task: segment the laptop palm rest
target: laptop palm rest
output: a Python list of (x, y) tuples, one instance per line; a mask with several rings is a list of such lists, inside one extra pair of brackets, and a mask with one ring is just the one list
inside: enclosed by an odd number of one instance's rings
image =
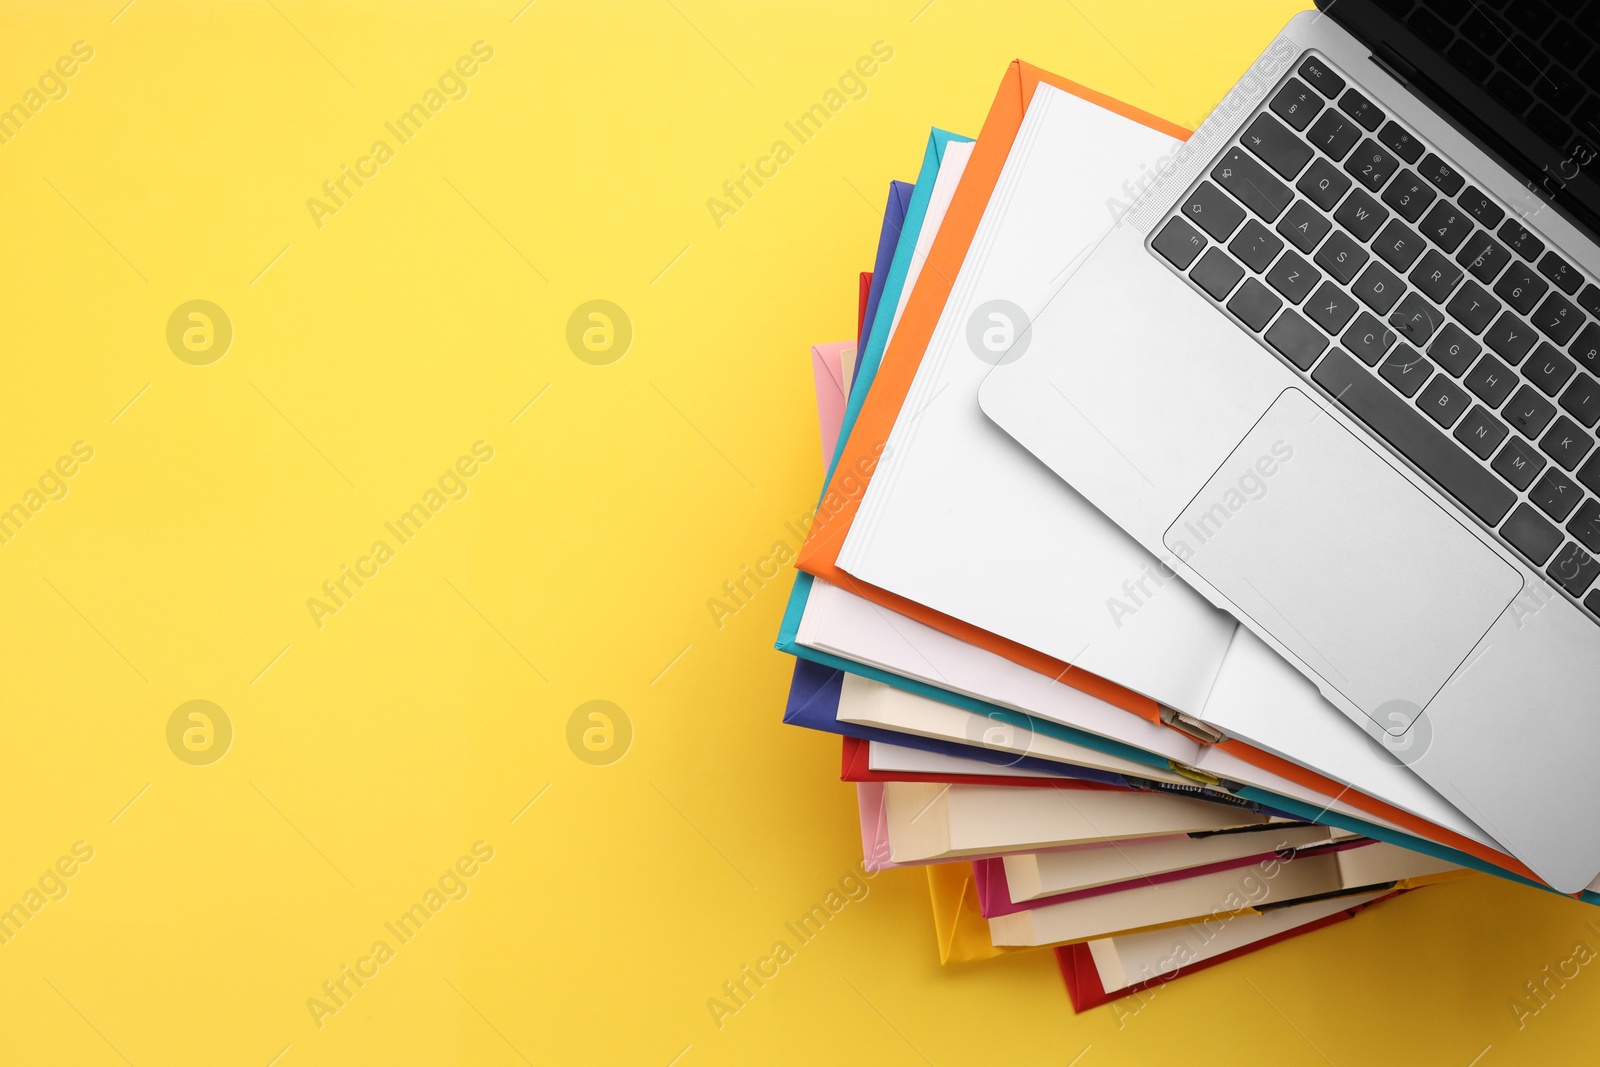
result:
[(1165, 546), (1228, 599), (1253, 626), (1273, 637), (1388, 732), (1401, 734), (1445, 683), (1522, 588), (1521, 575), (1375, 451), (1295, 388), (1281, 394), (1164, 534)]

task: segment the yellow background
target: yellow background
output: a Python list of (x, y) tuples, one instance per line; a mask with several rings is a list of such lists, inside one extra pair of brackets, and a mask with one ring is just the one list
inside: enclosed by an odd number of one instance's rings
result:
[[(860, 857), (852, 789), (838, 782), (838, 742), (779, 725), (791, 662), (772, 651), (787, 575), (718, 629), (705, 604), (809, 508), (820, 478), (808, 345), (853, 334), (856, 272), (870, 266), (887, 181), (914, 178), (930, 125), (976, 134), (1008, 59), (1019, 56), (1185, 124), (1195, 124), (1296, 8), (1290, 3), (719, 3), (709, 0), (432, 4), (109, 1), (6, 5), (0, 44), (0, 105), (10, 106), (79, 39), (95, 54), (0, 152), (5, 254), (0, 259), (0, 506), (16, 501), (79, 439), (95, 456), (0, 552), (4, 624), (0, 906), (18, 900), (78, 840), (95, 854), (0, 952), (0, 1062), (145, 1065), (885, 1062), (1111, 1064), (1251, 1053), (1277, 1063), (1540, 1063), (1573, 1053), (1600, 999), (1587, 967), (1519, 1030), (1507, 1002), (1581, 941), (1600, 948), (1600, 912), (1483, 878), (1427, 890), (1329, 930), (1166, 987), (1135, 1014), (1072, 1015), (1049, 953), (941, 970), (921, 871), (885, 873), (719, 1030), (706, 1005)], [(880, 39), (895, 51), (854, 101), (720, 229), (704, 205)], [(343, 608), (318, 629), (305, 605), (479, 439), (495, 458)], [(495, 857), (320, 1030), (306, 1005), (480, 839)], [(494, 59), (320, 229), (305, 206), (480, 39)], [(581, 363), (564, 342), (568, 315), (591, 298), (617, 302), (634, 324), (632, 349), (609, 367)], [(231, 751), (208, 767), (181, 763), (165, 740), (172, 710), (195, 698), (216, 702), (234, 724)], [(235, 339), (220, 362), (191, 367), (166, 347), (168, 315), (193, 298), (225, 308)], [(635, 734), (621, 762), (592, 767), (567, 747), (568, 716), (594, 698), (623, 707)]]

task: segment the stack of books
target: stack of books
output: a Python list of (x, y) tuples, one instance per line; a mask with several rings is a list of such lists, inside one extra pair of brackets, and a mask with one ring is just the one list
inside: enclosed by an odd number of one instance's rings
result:
[[(812, 347), (825, 475), (776, 647), (796, 658), (784, 722), (841, 736), (842, 779), (856, 786), (865, 869), (925, 867), (941, 960), (954, 964), (1022, 950), (1053, 950), (1074, 1009), (1082, 1011), (1355, 915), (1386, 900), (1442, 881), (1487, 874), (1553, 890), (1407, 769), (1407, 743), (1372, 737), (1324, 702), (1314, 686), (1235, 620), (1214, 608), (986, 418), (977, 401), (984, 375), (1025, 348), (1004, 274), (1038, 258), (1005, 245), (1019, 230), (994, 224), (1000, 210), (1036, 212), (1063, 265), (1090, 251), (1181, 147), (1190, 131), (1019, 61), (1009, 67), (977, 139), (933, 129), (916, 180), (889, 184), (875, 262), (857, 286), (858, 336)], [(1029, 104), (1047, 94), (1054, 124), (1071, 123), (1072, 143), (1029, 144)], [(1052, 153), (1047, 188), (1019, 180), (1007, 164), (1017, 146)], [(1049, 648), (1023, 636), (1050, 633)]]

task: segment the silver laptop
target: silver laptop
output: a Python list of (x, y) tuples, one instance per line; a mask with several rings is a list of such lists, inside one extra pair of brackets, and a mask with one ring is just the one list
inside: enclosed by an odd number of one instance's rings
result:
[(1312, 679), (1323, 694), (1551, 886), (1573, 894), (1600, 875), (1600, 301), (1599, 105), (1584, 87), (1590, 33), (1537, 5), (1519, 5), (1516, 25), (1476, 5), (1343, 0), (1295, 17), (1162, 174), (1043, 307), (1034, 308), (1026, 353), (993, 369), (979, 394), (985, 413), (1092, 503)]

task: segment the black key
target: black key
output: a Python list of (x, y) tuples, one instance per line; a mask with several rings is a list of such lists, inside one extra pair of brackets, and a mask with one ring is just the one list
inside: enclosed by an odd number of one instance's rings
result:
[(1435, 370), (1430, 362), (1408, 345), (1402, 344), (1392, 349), (1384, 359), (1379, 369), (1380, 375), (1398, 391), (1408, 398), (1414, 396)]
[(1323, 100), (1298, 79), (1291, 77), (1270, 103), (1271, 110), (1297, 131), (1303, 131), (1325, 104)]
[(1228, 250), (1254, 272), (1263, 273), (1283, 247), (1283, 242), (1260, 223), (1252, 219), (1238, 233), (1228, 245)]
[(1594, 437), (1565, 415), (1560, 415), (1555, 421), (1539, 443), (1540, 449), (1565, 470), (1572, 471), (1595, 444)]
[(1370, 240), (1388, 217), (1388, 212), (1375, 200), (1359, 188), (1351, 192), (1335, 213), (1335, 221), (1362, 242)]
[(1422, 237), (1398, 219), (1391, 219), (1372, 242), (1372, 251), (1397, 271), (1406, 271), (1425, 248)]
[(1460, 377), (1473, 362), (1481, 351), (1481, 345), (1453, 323), (1447, 323), (1428, 348), (1428, 354), (1455, 377)]
[(1436, 191), (1410, 170), (1404, 170), (1384, 189), (1382, 200), (1409, 221), (1416, 222), (1437, 197)]
[(1378, 133), (1378, 140), (1394, 152), (1409, 164), (1415, 164), (1422, 154), (1424, 148), (1410, 133), (1392, 121), (1388, 121)]
[(1504, 273), (1494, 287), (1494, 292), (1524, 316), (1530, 312), (1547, 289), (1549, 285), (1536, 275), (1531, 266), (1515, 261)]
[(1252, 330), (1258, 332), (1262, 330), (1282, 306), (1282, 301), (1256, 279), (1251, 278), (1246, 280), (1228, 303), (1227, 308)]
[(1519, 506), (1501, 529), (1501, 533), (1510, 544), (1537, 566), (1542, 566), (1562, 541), (1562, 536), (1559, 530), (1544, 519), (1528, 505), (1524, 504)]
[(1473, 367), (1465, 379), (1465, 385), (1490, 408), (1498, 409), (1517, 386), (1516, 374), (1492, 354), (1485, 354)]
[(1314, 123), (1306, 135), (1308, 140), (1335, 161), (1343, 158), (1360, 138), (1360, 131), (1356, 124), (1331, 109), (1324, 112)]
[(1592, 429), (1600, 418), (1600, 385), (1588, 375), (1580, 372), (1561, 396), (1559, 402), (1560, 407), (1573, 416), (1575, 420), (1585, 427)]
[(1267, 276), (1268, 283), (1282, 294), (1293, 304), (1298, 305), (1308, 296), (1321, 280), (1323, 276), (1294, 251), (1286, 251)]
[(1285, 178), (1292, 179), (1303, 169), (1314, 153), (1310, 146), (1271, 115), (1263, 113), (1255, 118), (1239, 137), (1241, 143)]
[(1467, 268), (1478, 280), (1486, 283), (1492, 281), (1511, 260), (1511, 253), (1485, 231), (1477, 231), (1466, 243), (1457, 255), (1457, 261)]
[(1473, 282), (1466, 282), (1457, 292), (1446, 307), (1449, 315), (1474, 334), (1481, 333), (1500, 309), (1500, 305), (1480, 286)]
[(1591, 592), (1583, 599), (1583, 604), (1589, 611), (1597, 616), (1600, 616), (1600, 590), (1596, 590)]
[(1527, 385), (1522, 385), (1502, 413), (1503, 417), (1517, 430), (1530, 440), (1538, 437), (1555, 414), (1555, 406)]
[(1533, 331), (1517, 317), (1507, 311), (1502, 313), (1484, 335), (1484, 343), (1513, 365), (1518, 364), (1532, 347), (1535, 339)]
[(1463, 277), (1462, 271), (1437, 250), (1429, 250), (1409, 275), (1409, 280), (1431, 300), (1442, 305), (1455, 286)]
[(1475, 405), (1456, 427), (1452, 435), (1482, 460), (1488, 460), (1498, 445), (1509, 434), (1503, 424), (1480, 405)]
[(1577, 302), (1591, 314), (1600, 317), (1600, 287), (1590, 282), (1578, 293)]
[(1571, 339), (1584, 320), (1583, 314), (1576, 306), (1557, 293), (1551, 291), (1530, 317), (1530, 322), (1538, 329), (1557, 344), (1564, 345)]
[(1492, 75), (1487, 84), (1487, 89), (1514, 113), (1524, 112), (1531, 104), (1533, 100), (1532, 95), (1507, 73), (1501, 70)]
[(1425, 345), (1445, 321), (1442, 311), (1419, 294), (1414, 292), (1407, 294), (1388, 318), (1388, 323), (1397, 330), (1402, 338), (1417, 346)]
[(1456, 171), (1435, 154), (1429, 153), (1418, 167), (1419, 173), (1448, 196), (1454, 196), (1462, 187), (1464, 180)]
[(1307, 316), (1329, 334), (1338, 334), (1359, 308), (1354, 299), (1330, 282), (1324, 282), (1306, 304), (1305, 309)]
[(1353, 88), (1343, 94), (1338, 103), (1339, 108), (1354, 119), (1369, 132), (1378, 129), (1385, 119), (1384, 113), (1373, 103)]
[(1582, 596), (1600, 572), (1600, 564), (1574, 542), (1568, 542), (1547, 569), (1546, 573), (1557, 582), (1573, 596)]
[(1593, 372), (1600, 373), (1600, 326), (1590, 322), (1580, 333), (1568, 349), (1569, 353), (1582, 365)]
[(1315, 255), (1315, 262), (1325, 269), (1342, 283), (1349, 284), (1369, 258), (1369, 254), (1348, 235), (1342, 232), (1334, 232)]
[(1498, 236), (1515, 252), (1524, 259), (1531, 262), (1537, 259), (1544, 250), (1544, 244), (1529, 231), (1514, 219), (1508, 219), (1499, 229)]
[(1575, 371), (1575, 364), (1547, 342), (1541, 342), (1523, 370), (1524, 376), (1549, 396), (1555, 396)]
[(1308, 370), (1328, 344), (1328, 339), (1319, 331), (1293, 310), (1288, 310), (1281, 315), (1264, 336), (1266, 342), (1286, 359), (1301, 370)]
[(1253, 211), (1270, 222), (1276, 220), (1293, 199), (1292, 191), (1241, 149), (1235, 146), (1229, 150), (1211, 172), (1211, 177)]
[(1600, 494), (1600, 451), (1595, 451), (1577, 472), (1577, 479), (1592, 492)]
[(1580, 506), (1567, 525), (1566, 529), (1592, 552), (1600, 552), (1600, 503), (1592, 499), (1588, 499)]
[(1324, 211), (1330, 211), (1352, 184), (1352, 180), (1326, 159), (1318, 158), (1304, 172), (1296, 184), (1296, 188)]
[(1211, 183), (1202, 181), (1188, 201), (1183, 205), (1182, 214), (1186, 219), (1197, 224), (1218, 241), (1226, 240), (1244, 218), (1245, 212)]
[(1546, 465), (1546, 461), (1528, 443), (1513, 434), (1492, 463), (1493, 470), (1519, 490), (1525, 490)]
[(1449, 201), (1439, 201), (1428, 213), (1420, 225), (1421, 232), (1446, 252), (1453, 252), (1474, 226), (1467, 215)]
[(1352, 293), (1366, 305), (1380, 314), (1387, 314), (1405, 291), (1405, 283), (1381, 264), (1371, 262), (1351, 286)]
[(1538, 266), (1539, 271), (1565, 293), (1569, 295), (1575, 294), (1583, 283), (1583, 278), (1578, 270), (1552, 251), (1545, 254), (1540, 260)]
[(1219, 302), (1237, 284), (1244, 273), (1243, 268), (1220, 249), (1213, 246), (1190, 272), (1190, 277), (1204, 290)]
[(1397, 339), (1397, 333), (1385, 326), (1369, 312), (1362, 312), (1343, 335), (1341, 341), (1355, 356), (1368, 366), (1375, 366)]
[(1300, 66), (1298, 73), (1310, 85), (1330, 99), (1337, 96), (1343, 89), (1345, 85), (1344, 79), (1335, 73), (1322, 61), (1314, 57), (1307, 57)]
[(1469, 395), (1444, 375), (1435, 375), (1416, 400), (1419, 407), (1443, 428), (1448, 429), (1466, 412), (1471, 403)]
[(1554, 468), (1549, 468), (1529, 492), (1529, 500), (1548, 516), (1557, 522), (1563, 522), (1584, 496), (1578, 486)]
[(1479, 519), (1496, 526), (1517, 499), (1514, 493), (1474, 459), (1469, 452), (1431, 425), (1428, 420), (1341, 350), (1334, 349), (1318, 363), (1312, 377), (1334, 400), (1425, 473)]
[(1495, 69), (1493, 63), (1480, 51), (1464, 40), (1460, 40), (1449, 48), (1448, 55), (1453, 62), (1462, 69), (1476, 82), (1485, 82)]
[[(1430, 11), (1419, 8), (1408, 17), (1407, 23), (1420, 37), (1436, 50), (1441, 49), (1450, 44), (1455, 35), (1453, 29)], [(1401, 0), (1403, 6), (1409, 6), (1409, 0)]]
[(1491, 229), (1499, 224), (1505, 216), (1505, 211), (1491, 200), (1488, 196), (1476, 187), (1469, 186), (1459, 195), (1458, 202), (1463, 208), (1483, 225)]
[(1288, 238), (1301, 252), (1311, 252), (1331, 228), (1331, 223), (1304, 200), (1298, 200), (1277, 223), (1277, 232)]
[(1394, 156), (1370, 139), (1364, 139), (1343, 163), (1344, 170), (1354, 177), (1370, 191), (1375, 192), (1382, 188), (1394, 174), (1399, 165)]
[(1206, 239), (1180, 218), (1172, 218), (1152, 242), (1152, 247), (1180, 270), (1185, 270), (1206, 246)]

